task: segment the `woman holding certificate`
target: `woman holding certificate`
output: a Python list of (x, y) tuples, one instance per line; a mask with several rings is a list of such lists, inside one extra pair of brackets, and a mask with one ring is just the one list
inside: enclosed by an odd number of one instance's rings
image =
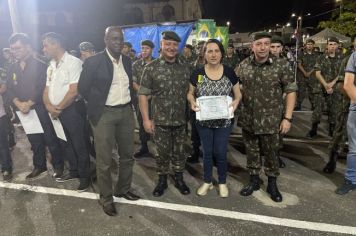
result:
[(222, 43), (215, 39), (209, 39), (204, 46), (204, 53), (205, 63), (204, 67), (196, 69), (192, 74), (190, 80), (190, 86), (187, 98), (190, 104), (192, 110), (196, 111), (197, 119), (197, 127), (202, 144), (203, 149), (204, 181), (203, 185), (197, 189), (197, 195), (202, 196), (206, 195), (209, 190), (213, 189), (212, 179), (213, 157), (216, 159), (218, 176), (219, 192), (220, 197), (228, 197), (229, 193), (226, 183), (227, 161), (227, 149), (228, 139), (233, 126), (233, 114), (237, 107), (241, 99), (241, 92), (239, 88), (239, 80), (234, 71), (229, 67), (222, 65), (222, 60), (225, 52)]

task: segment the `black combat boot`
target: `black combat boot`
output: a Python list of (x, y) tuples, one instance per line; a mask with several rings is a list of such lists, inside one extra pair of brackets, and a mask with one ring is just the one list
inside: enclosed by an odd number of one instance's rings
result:
[(200, 149), (198, 148), (196, 149), (195, 147), (191, 155), (189, 157), (188, 155), (187, 162), (190, 163), (199, 163)]
[(190, 194), (190, 190), (188, 186), (185, 183), (183, 179), (183, 173), (181, 172), (176, 172), (175, 175), (175, 179), (174, 177), (175, 183), (175, 187), (179, 190), (181, 194), (185, 195)]
[(329, 126), (329, 134), (327, 134), (331, 137), (332, 137), (334, 132), (335, 126), (335, 124), (334, 123), (330, 123)]
[(318, 122), (314, 122), (312, 125), (312, 128), (311, 129), (306, 136), (307, 138), (311, 139), (317, 136)]
[(336, 168), (336, 164), (338, 156), (337, 152), (335, 151), (331, 151), (329, 155), (329, 160), (325, 167), (324, 166), (323, 172), (330, 174), (334, 172)]
[(260, 185), (262, 181), (259, 177), (258, 175), (250, 175), (250, 182), (240, 191), (240, 195), (244, 196), (248, 196), (252, 194), (255, 190), (256, 191), (260, 189)]
[(276, 181), (276, 177), (268, 177), (268, 180), (267, 193), (271, 194), (270, 195), (272, 200), (276, 202), (282, 202), (282, 196), (278, 189)]
[(162, 196), (164, 194), (164, 190), (167, 189), (168, 185), (167, 184), (167, 174), (163, 174), (165, 175), (159, 175), (159, 178), (158, 183), (153, 192), (153, 196), (158, 197)]

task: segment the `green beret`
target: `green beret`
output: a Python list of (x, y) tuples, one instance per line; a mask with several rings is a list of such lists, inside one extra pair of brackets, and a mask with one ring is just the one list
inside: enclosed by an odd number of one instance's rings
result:
[(279, 36), (275, 35), (273, 35), (271, 39), (271, 43), (281, 43), (279, 44), (284, 45), (283, 39)]
[(180, 41), (181, 43), (181, 40), (179, 36), (173, 31), (166, 31), (162, 32), (162, 39), (175, 41), (179, 43)]
[(142, 41), (141, 42), (141, 46), (145, 46), (143, 45), (150, 47), (150, 48), (154, 48), (155, 46), (153, 42), (149, 40), (144, 40)]
[(264, 38), (270, 38), (272, 37), (270, 33), (262, 31), (258, 32), (256, 32), (252, 34), (252, 40), (254, 41)]
[(330, 42), (334, 42), (339, 43), (339, 40), (335, 37), (329, 37), (327, 41)]
[(190, 44), (186, 44), (185, 47), (193, 51), (193, 46)]
[(132, 44), (129, 42), (124, 42), (124, 46), (126, 46), (130, 48), (132, 48)]
[(315, 44), (315, 41), (312, 39), (308, 39), (307, 38), (306, 43), (310, 43)]

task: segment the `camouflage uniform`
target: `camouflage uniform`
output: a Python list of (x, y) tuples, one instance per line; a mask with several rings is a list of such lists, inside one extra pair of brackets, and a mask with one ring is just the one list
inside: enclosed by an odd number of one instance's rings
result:
[(343, 150), (344, 147), (347, 140), (347, 131), (346, 127), (350, 104), (350, 100), (348, 96), (339, 91), (339, 89), (337, 86), (344, 82), (345, 70), (348, 60), (350, 56), (346, 56), (342, 61), (338, 75), (338, 79), (335, 90), (335, 106), (334, 108), (336, 113), (336, 117), (335, 122), (336, 120), (335, 128), (332, 139), (328, 147), (330, 152), (337, 152), (337, 149)]
[(142, 75), (141, 84), (138, 94), (141, 95), (152, 96), (151, 105), (151, 113), (152, 119), (155, 125), (155, 132), (153, 136), (155, 142), (157, 146), (158, 157), (156, 157), (157, 171), (159, 175), (169, 174), (169, 164), (172, 163), (173, 170), (176, 172), (183, 172), (185, 165), (185, 155), (183, 145), (185, 141), (185, 134), (184, 130), (186, 122), (186, 96), (189, 85), (190, 67), (179, 59), (172, 63), (166, 62), (163, 57), (156, 59), (146, 66)]
[(232, 57), (228, 57), (227, 55), (223, 58), (222, 63), (223, 64), (230, 67), (230, 68), (235, 69), (235, 68), (238, 64), (239, 63), (239, 59), (237, 55), (235, 54), (233, 54)]
[[(309, 78), (304, 77), (304, 76), (300, 70), (298, 69), (297, 81), (298, 89), (297, 104), (301, 104), (306, 96), (306, 92), (309, 96), (309, 100), (312, 106), (313, 109), (314, 105), (314, 93), (319, 93), (319, 88), (318, 83), (319, 83), (315, 77), (314, 71), (312, 74)], [(300, 63), (303, 67), (306, 72), (309, 72), (313, 70), (316, 63), (317, 57), (319, 56), (317, 53), (313, 52), (310, 54), (306, 52), (302, 52), (299, 56), (298, 60), (298, 64)], [(315, 91), (316, 88), (316, 92)]]
[[(340, 94), (340, 92), (334, 89), (334, 92), (331, 94), (327, 94), (324, 88), (323, 89), (321, 83), (317, 83), (313, 90), (314, 94), (314, 108), (312, 116), (312, 123), (319, 123), (322, 115), (322, 108), (323, 100), (324, 98), (327, 105), (328, 111), (328, 124), (335, 124), (336, 115), (336, 111), (335, 107), (337, 98)], [(337, 78), (341, 63), (342, 59), (341, 55), (337, 54), (333, 59), (327, 55), (320, 55), (318, 58), (314, 68), (316, 71), (320, 71), (326, 82), (328, 83)]]
[(293, 73), (288, 63), (284, 60), (270, 57), (264, 64), (258, 64), (254, 59), (254, 54), (241, 62), (237, 70), (242, 86), (242, 102), (243, 102), (241, 122), (242, 122), (243, 136), (246, 148), (247, 156), (247, 166), (251, 175), (259, 175), (262, 163), (260, 156), (261, 151), (265, 156), (265, 172), (267, 176), (275, 177), (279, 175), (279, 164), (277, 154), (279, 147), (279, 128), (283, 112), (283, 93), (297, 92), (297, 87), (294, 81)]

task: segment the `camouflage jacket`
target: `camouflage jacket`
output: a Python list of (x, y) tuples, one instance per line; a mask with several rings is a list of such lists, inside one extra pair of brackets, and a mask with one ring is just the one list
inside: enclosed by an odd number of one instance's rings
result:
[(146, 65), (142, 75), (141, 84), (138, 94), (141, 95), (152, 95), (151, 106), (151, 115), (156, 125), (169, 126), (177, 126), (184, 125), (186, 121), (186, 97), (189, 85), (190, 67), (179, 59), (172, 63), (167, 62), (161, 57), (151, 62), (150, 64)]
[(316, 72), (317, 71), (320, 71), (326, 82), (330, 82), (335, 79), (337, 78), (342, 60), (342, 55), (338, 54), (334, 57), (330, 57), (327, 55), (320, 55), (318, 58), (314, 68)]
[(225, 56), (222, 61), (222, 65), (223, 64), (230, 67), (230, 68), (235, 69), (235, 68), (238, 64), (239, 63), (239, 59), (237, 55), (235, 54), (234, 53), (232, 57), (229, 57)]
[(303, 67), (306, 72), (313, 70), (316, 63), (317, 59), (319, 55), (320, 54), (316, 54), (318, 53), (313, 52), (310, 54), (306, 52), (303, 52), (298, 55), (298, 63), (300, 63)]
[(297, 86), (294, 80), (293, 72), (291, 69), (289, 64), (286, 60), (277, 58), (269, 57), (265, 63), (261, 64), (257, 63), (254, 59), (254, 54), (241, 62), (237, 69), (237, 74), (240, 78), (242, 86), (242, 114), (241, 121), (243, 125), (243, 129), (255, 134), (274, 134), (279, 133), (279, 126), (282, 118), (283, 110), (283, 93), (297, 92)]
[(133, 82), (140, 84), (141, 79), (145, 65), (148, 64), (142, 59), (140, 59), (136, 61), (132, 64), (132, 68)]

